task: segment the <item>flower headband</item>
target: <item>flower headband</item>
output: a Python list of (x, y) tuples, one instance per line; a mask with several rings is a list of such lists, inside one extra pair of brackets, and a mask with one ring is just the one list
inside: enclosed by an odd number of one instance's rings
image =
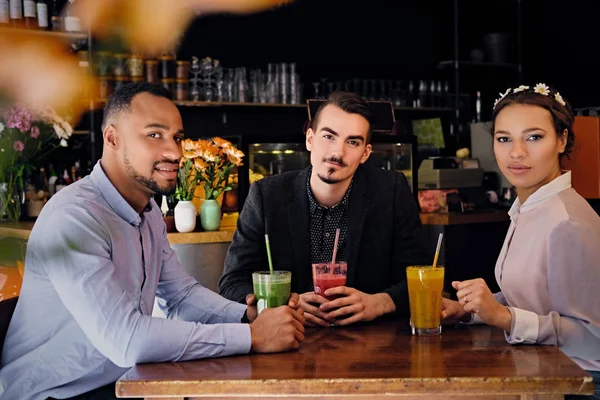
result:
[(559, 92), (555, 92), (553, 96), (551, 95), (551, 91), (550, 87), (543, 83), (537, 83), (532, 90), (529, 86), (521, 85), (515, 89), (509, 88), (503, 93), (499, 93), (500, 97), (495, 100), (493, 108), (506, 96), (512, 93), (516, 93), (524, 91), (530, 90), (541, 95), (553, 97), (557, 102), (563, 106), (566, 106), (566, 103), (562, 97)]

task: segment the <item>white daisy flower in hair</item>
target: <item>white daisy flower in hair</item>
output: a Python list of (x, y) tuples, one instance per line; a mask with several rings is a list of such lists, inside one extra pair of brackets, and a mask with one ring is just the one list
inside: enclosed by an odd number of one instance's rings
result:
[(523, 92), (521, 91), (527, 90), (531, 87), (524, 85), (520, 85), (519, 87), (514, 89), (513, 92), (514, 93)]
[(547, 96), (550, 94), (550, 89), (547, 85), (542, 83), (538, 83), (534, 88), (534, 92), (540, 94)]
[(559, 102), (561, 105), (566, 106), (566, 103), (562, 97), (559, 92), (556, 92), (554, 96), (557, 102)]
[(500, 97), (499, 98), (495, 100), (493, 107), (494, 109), (498, 103), (507, 95), (511, 92), (511, 89), (509, 88), (503, 93), (499, 93)]

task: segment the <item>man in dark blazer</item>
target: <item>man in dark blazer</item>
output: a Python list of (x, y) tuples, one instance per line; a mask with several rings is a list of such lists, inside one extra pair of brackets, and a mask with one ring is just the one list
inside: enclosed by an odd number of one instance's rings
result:
[[(304, 308), (306, 324), (316, 326), (346, 325), (361, 321), (369, 321), (386, 314), (408, 315), (408, 301), (405, 266), (430, 262), (424, 253), (419, 212), (405, 176), (399, 172), (376, 169), (363, 165), (371, 154), (372, 113), (367, 102), (353, 93), (335, 92), (318, 109), (306, 134), (306, 145), (311, 154), (311, 167), (266, 178), (252, 184), (237, 225), (237, 229), (225, 260), (224, 272), (219, 282), (219, 293), (228, 299), (241, 302), (254, 302), (251, 272), (269, 269), (264, 234), (269, 235), (273, 263), (276, 270), (292, 271), (292, 291), (300, 293), (300, 307)], [(340, 231), (337, 261), (347, 261), (348, 267), (346, 286), (329, 289), (325, 294), (329, 297), (341, 296), (331, 301), (313, 292), (311, 263), (331, 261), (337, 227)]]

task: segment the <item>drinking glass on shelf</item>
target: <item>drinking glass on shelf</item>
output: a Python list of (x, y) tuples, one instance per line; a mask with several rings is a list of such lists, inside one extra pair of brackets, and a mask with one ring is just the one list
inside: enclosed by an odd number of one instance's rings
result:
[(261, 82), (262, 78), (262, 72), (258, 69), (252, 69), (250, 73), (250, 102), (255, 103), (260, 103)]
[(320, 99), (322, 96), (321, 87), (321, 83), (319, 82), (314, 82), (312, 83), (313, 87), (313, 97), (316, 99)]
[(239, 67), (235, 69), (235, 76), (234, 93), (235, 101), (237, 102), (244, 103), (248, 101), (248, 85), (245, 67)]
[(229, 102), (233, 102), (234, 100), (234, 95), (235, 73), (235, 69), (226, 69), (225, 73), (224, 86), (225, 91), (224, 92), (224, 101)]
[(279, 89), (280, 99), (282, 104), (290, 104), (290, 78), (288, 72), (287, 63), (280, 63), (279, 72), (280, 70), (279, 81), (280, 82)]

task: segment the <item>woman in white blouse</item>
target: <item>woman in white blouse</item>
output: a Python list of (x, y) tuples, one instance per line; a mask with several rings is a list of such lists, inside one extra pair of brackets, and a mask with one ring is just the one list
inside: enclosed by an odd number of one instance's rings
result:
[(509, 211), (511, 223), (495, 268), (495, 275), (501, 291), (493, 295), (483, 279), (476, 279), (451, 283), (457, 291), (458, 302), (444, 299), (442, 317), (445, 323), (460, 321), (473, 323), (482, 322), (505, 330), (507, 341), (512, 344), (518, 343), (555, 345), (578, 364), (593, 375), (597, 393), (589, 398), (600, 399), (600, 247), (600, 218), (587, 202), (571, 186), (571, 172), (561, 170), (560, 160), (571, 152), (574, 144), (573, 124), (574, 118), (572, 110), (558, 92), (544, 84), (538, 84), (534, 87), (524, 86), (507, 90), (494, 105), (493, 119), (494, 153), (501, 171), (516, 189), (518, 197)]

